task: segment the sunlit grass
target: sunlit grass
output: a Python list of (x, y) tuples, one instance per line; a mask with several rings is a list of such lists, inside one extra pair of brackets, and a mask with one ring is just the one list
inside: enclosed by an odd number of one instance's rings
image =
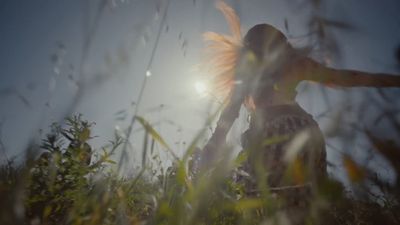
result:
[[(242, 154), (232, 161), (229, 157), (223, 157), (204, 171), (195, 171), (188, 169), (197, 144), (197, 138), (192, 142), (183, 158), (173, 157), (174, 165), (166, 169), (151, 168), (146, 163), (142, 164), (142, 170), (135, 173), (134, 177), (124, 177), (117, 174), (115, 162), (110, 159), (124, 141), (119, 135), (101, 150), (92, 149), (87, 143), (91, 136), (90, 129), (92, 124), (84, 120), (79, 115), (68, 119), (66, 127), (52, 126), (52, 133), (48, 134), (39, 147), (32, 146), (25, 162), (19, 166), (11, 161), (0, 168), (1, 224), (221, 224), (290, 224), (292, 213), (286, 209), (287, 199), (294, 187), (268, 187), (261, 176), (251, 177), (242, 170), (242, 163), (246, 161), (246, 156)], [(307, 224), (382, 224), (393, 224), (398, 222), (396, 211), (399, 207), (399, 196), (396, 187), (377, 182), (373, 183), (383, 190), (379, 203), (369, 195), (368, 189), (372, 184), (367, 185), (368, 173), (348, 157), (344, 159), (349, 176), (354, 181), (353, 185), (360, 190), (357, 199), (346, 194), (341, 184), (332, 180), (323, 181), (315, 194), (307, 200), (309, 206), (305, 216)], [(155, 141), (173, 152), (158, 133), (145, 119), (139, 117), (139, 121), (146, 130), (147, 138)], [(248, 181), (256, 182), (258, 191), (252, 193)], [(151, 173), (155, 169), (160, 169), (161, 173)], [(144, 144), (143, 151), (152, 147)], [(89, 156), (91, 163), (86, 163)], [(143, 157), (148, 157), (144, 151)], [(360, 171), (364, 171), (361, 177)]]

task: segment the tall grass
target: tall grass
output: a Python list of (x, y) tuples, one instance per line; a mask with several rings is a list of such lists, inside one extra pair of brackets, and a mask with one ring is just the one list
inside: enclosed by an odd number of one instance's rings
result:
[[(285, 207), (285, 200), (281, 196), (291, 192), (297, 187), (268, 187), (262, 176), (252, 177), (242, 168), (246, 158), (245, 153), (233, 158), (227, 156), (231, 150), (227, 145), (218, 151), (223, 155), (215, 160), (206, 170), (198, 171), (194, 169), (198, 154), (197, 147), (207, 128), (205, 127), (186, 149), (183, 157), (176, 156), (174, 149), (167, 145), (162, 136), (142, 117), (138, 116), (136, 111), (128, 130), (132, 129), (134, 121), (138, 121), (145, 130), (142, 152), (141, 167), (130, 176), (122, 176), (117, 169), (122, 167), (123, 160), (116, 162), (112, 160), (115, 152), (123, 150), (128, 143), (126, 139), (116, 134), (114, 139), (97, 150), (90, 144), (92, 123), (86, 121), (79, 115), (72, 117), (51, 126), (52, 130), (39, 145), (30, 145), (26, 151), (26, 159), (21, 163), (17, 163), (12, 159), (7, 159), (7, 163), (0, 166), (0, 224), (169, 224), (173, 225), (212, 224), (290, 224), (292, 214)], [(377, 173), (360, 165), (350, 156), (344, 155), (343, 160), (344, 168), (351, 183), (345, 189), (340, 182), (327, 178), (307, 201), (306, 224), (400, 224), (399, 209), (400, 191), (400, 179), (390, 183), (376, 175)], [(69, 115), (80, 101), (85, 92), (94, 82), (83, 82), (83, 68), (86, 63), (91, 43), (107, 1), (101, 0), (98, 7), (94, 21), (86, 35), (79, 73), (79, 83), (81, 87), (65, 113)], [(368, 131), (363, 131), (374, 146), (377, 153), (388, 161), (397, 175), (400, 175), (400, 147), (394, 141), (380, 138)], [(329, 48), (334, 40), (323, 41), (332, 36), (326, 35), (325, 24), (338, 25), (319, 16), (324, 13), (313, 13), (310, 24), (310, 30), (317, 30), (309, 41), (320, 43), (316, 48), (322, 52), (336, 52)], [(173, 164), (170, 168), (154, 168), (153, 164), (146, 163), (154, 147), (156, 142), (170, 153)], [(150, 69), (158, 43), (157, 40), (146, 70)], [(257, 184), (257, 192), (250, 192), (249, 183)], [(316, 12), (320, 1), (311, 1)], [(400, 127), (392, 115), (388, 115), (394, 125)], [(164, 25), (163, 19), (159, 28), (158, 40)], [(349, 29), (346, 24), (340, 23), (341, 28)], [(349, 193), (349, 188), (355, 192)]]
[[(161, 169), (159, 173), (151, 173), (156, 170), (143, 162), (141, 171), (136, 171), (136, 176), (126, 177), (117, 174), (115, 163), (110, 157), (121, 147), (123, 139), (116, 135), (114, 140), (101, 149), (92, 149), (88, 142), (92, 137), (90, 132), (92, 124), (78, 116), (67, 119), (65, 127), (53, 124), (51, 133), (44, 138), (40, 146), (32, 146), (23, 164), (16, 164), (11, 160), (0, 167), (0, 224), (7, 224), (228, 224), (290, 224), (292, 214), (285, 207), (285, 202), (280, 196), (284, 193), (290, 193), (294, 187), (269, 187), (263, 182), (258, 182), (258, 193), (250, 193), (245, 179), (255, 179), (240, 168), (245, 159), (243, 154), (232, 160), (228, 157), (223, 157), (204, 171), (197, 172), (190, 169), (196, 154), (197, 139), (190, 144), (183, 158), (173, 158), (175, 164), (165, 170)], [(347, 157), (344, 162), (353, 186), (358, 188), (359, 194), (357, 198), (348, 194), (339, 182), (329, 179), (324, 181), (315, 195), (310, 198), (306, 218), (306, 224), (399, 224), (399, 218), (396, 213), (399, 208), (399, 183), (388, 184), (373, 175), (373, 171), (366, 170)], [(370, 134), (372, 141), (383, 155), (388, 156), (393, 165), (398, 165), (400, 158), (390, 154), (397, 154), (398, 148), (392, 142), (379, 139)], [(142, 118), (138, 118), (146, 131), (147, 140), (143, 146), (144, 158), (146, 149), (151, 147), (149, 140), (153, 140), (168, 148), (160, 135)], [(371, 187), (378, 187), (380, 194), (374, 196)]]

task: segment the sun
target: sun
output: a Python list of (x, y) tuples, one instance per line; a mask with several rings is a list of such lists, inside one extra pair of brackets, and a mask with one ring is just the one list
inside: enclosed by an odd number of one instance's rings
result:
[(207, 95), (208, 89), (208, 88), (205, 82), (201, 81), (196, 81), (194, 85), (196, 91), (201, 97), (202, 95), (202, 97)]

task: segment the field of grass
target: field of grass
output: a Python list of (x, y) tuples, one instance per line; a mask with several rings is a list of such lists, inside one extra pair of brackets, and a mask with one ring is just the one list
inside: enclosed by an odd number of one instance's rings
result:
[[(287, 209), (280, 193), (289, 192), (295, 187), (270, 188), (262, 182), (257, 182), (259, 192), (249, 195), (245, 181), (236, 178), (240, 175), (245, 177), (239, 167), (244, 160), (241, 155), (235, 160), (222, 159), (210, 167), (207, 171), (195, 174), (190, 169), (196, 147), (196, 139), (191, 143), (183, 157), (174, 159), (173, 166), (166, 169), (160, 168), (151, 168), (144, 162), (155, 142), (168, 148), (162, 138), (143, 118), (137, 118), (146, 131), (143, 153), (142, 169), (134, 172), (132, 177), (121, 176), (118, 172), (118, 163), (111, 160), (112, 156), (120, 148), (124, 140), (118, 135), (101, 149), (94, 149), (86, 142), (92, 137), (91, 130), (92, 124), (78, 116), (67, 119), (65, 127), (53, 123), (52, 130), (39, 146), (31, 146), (27, 151), (26, 160), (21, 164), (17, 164), (10, 160), (0, 168), (0, 224), (172, 224), (289, 224), (294, 213)], [(305, 224), (400, 224), (399, 213), (400, 183), (388, 184), (376, 177), (373, 172), (361, 167), (349, 157), (343, 160), (353, 187), (358, 190), (356, 195), (347, 193), (339, 182), (328, 179), (323, 182), (314, 195), (308, 199)], [(394, 169), (398, 169), (400, 158), (396, 155), (399, 149), (393, 142), (382, 140), (370, 135), (371, 139), (379, 151), (391, 161)], [(372, 187), (379, 191), (371, 192)], [(158, 173), (152, 172), (158, 169)]]
[[(141, 29), (134, 34), (139, 37), (132, 43), (147, 42), (136, 52), (126, 53), (125, 43), (115, 56), (107, 53), (105, 57), (105, 67), (109, 67), (106, 73), (86, 72), (86, 67), (91, 67), (90, 55), (98, 55), (91, 51), (98, 47), (92, 44), (101, 32), (100, 19), (109, 14), (109, 4), (115, 4), (111, 8), (116, 11), (117, 5), (126, 11), (128, 1), (110, 1), (102, 0), (95, 3), (85, 3), (83, 27), (82, 56), (73, 53), (67, 57), (81, 58), (79, 64), (71, 63), (70, 68), (76, 67), (77, 77), (70, 74), (64, 74), (77, 91), (70, 101), (58, 100), (53, 102), (69, 102), (61, 117), (72, 114), (85, 96), (94, 87), (99, 87), (126, 68), (137, 66), (129, 63), (131, 58), (140, 63), (147, 55), (145, 50), (149, 49), (150, 58), (143, 68), (140, 64), (137, 71), (147, 71), (141, 75), (128, 70), (129, 74), (144, 80), (141, 85), (128, 88), (140, 90), (131, 106), (135, 105), (132, 119), (126, 132), (116, 133), (112, 140), (104, 141), (103, 147), (95, 148), (90, 140), (97, 136), (92, 132), (94, 123), (85, 120), (81, 114), (69, 117), (59, 124), (55, 123), (50, 126), (50, 132), (38, 143), (32, 143), (25, 151), (24, 159), (8, 158), (0, 167), (0, 225), (16, 224), (39, 225), (55, 224), (88, 225), (108, 224), (159, 225), (239, 225), (342, 224), (347, 225), (400, 224), (400, 145), (396, 144), (397, 140), (383, 139), (363, 127), (358, 130), (374, 148), (373, 157), (377, 156), (391, 167), (383, 169), (395, 173), (396, 179), (390, 180), (379, 175), (383, 171), (376, 171), (352, 158), (350, 146), (343, 146), (340, 160), (349, 182), (345, 184), (330, 177), (320, 180), (317, 186), (312, 188), (305, 182), (290, 186), (270, 187), (265, 183), (266, 170), (251, 176), (244, 168), (247, 158), (246, 154), (240, 154), (236, 157), (219, 157), (201, 170), (196, 169), (201, 143), (210, 126), (205, 126), (191, 142), (185, 145), (183, 156), (176, 156), (175, 151), (146, 119), (138, 115), (146, 82), (152, 71), (164, 71), (164, 66), (156, 67), (153, 61), (157, 52), (166, 52), (172, 58), (176, 52), (159, 48), (159, 41), (169, 32), (178, 38), (177, 42), (168, 42), (168, 48), (178, 43), (185, 58), (189, 39), (191, 48), (196, 45), (188, 34), (182, 33), (181, 24), (166, 19), (168, 14), (173, 14), (179, 11), (168, 11), (170, 1), (147, 1), (155, 6), (153, 11), (139, 10), (158, 19), (149, 19), (149, 25), (134, 24)], [(349, 21), (336, 20), (326, 17), (320, 0), (292, 1), (297, 15), (299, 6), (307, 7), (310, 16), (304, 38), (308, 38), (311, 44), (302, 51), (307, 52), (316, 49), (315, 55), (322, 61), (339, 61), (341, 48), (330, 28), (347, 32), (355, 30)], [(400, 138), (399, 111), (386, 112), (381, 101), (386, 100), (387, 106), (397, 105), (396, 99), (385, 95), (385, 91), (379, 90), (372, 95), (365, 95), (365, 101), (337, 117), (360, 117), (369, 120), (364, 111), (372, 110), (366, 106), (380, 107), (382, 114), (375, 121), (371, 121), (372, 127), (387, 119), (392, 126), (394, 135)], [(121, 160), (126, 158), (125, 152), (130, 143), (134, 120), (144, 131), (143, 143), (134, 143), (140, 146), (140, 159)], [(69, 59), (65, 56), (66, 46), (60, 42), (57, 52), (51, 56), (58, 82), (63, 81), (58, 67), (64, 62), (69, 63)], [(290, 180), (302, 180), (305, 175), (304, 167), (293, 162), (284, 178)], [(27, 106), (32, 105), (13, 88), (0, 90), (0, 96), (13, 94)], [(134, 170), (122, 171), (127, 161), (142, 162)], [(338, 133), (344, 118), (334, 118), (332, 133)], [(209, 18), (214, 27), (218, 23), (205, 8), (201, 24)], [(157, 155), (155, 145), (168, 152), (170, 159)], [(220, 155), (231, 155), (231, 147), (225, 146), (218, 150)], [(177, 62), (185, 64), (180, 58), (160, 63), (176, 66)], [(344, 111), (351, 107), (334, 105), (327, 110), (333, 112), (332, 108), (340, 108)], [(121, 121), (128, 118), (129, 110), (122, 110)], [(303, 199), (294, 198), (300, 190), (306, 192)], [(290, 33), (287, 17), (283, 18), (286, 32)], [(167, 168), (163, 166), (162, 160), (170, 160), (172, 165)], [(149, 88), (155, 96), (160, 84)], [(400, 47), (396, 51), (397, 62), (400, 62)], [(174, 69), (165, 73), (177, 74), (181, 69)], [(189, 23), (188, 30), (194, 30), (195, 23)], [(55, 88), (55, 82), (49, 82), (49, 90)], [(156, 35), (152, 33), (154, 23), (158, 28)], [(279, 140), (263, 140), (266, 144), (279, 141)], [(343, 134), (327, 134), (343, 138)], [(0, 151), (6, 151), (0, 141)], [(321, 98), (329, 95), (322, 91)], [(131, 26), (133, 21), (123, 21)], [(348, 106), (353, 106), (349, 96)], [(191, 19), (195, 20), (195, 14), (190, 14)], [(146, 1), (131, 1), (140, 4)], [(50, 100), (54, 93), (49, 91)], [(249, 19), (254, 13), (249, 11)], [(50, 108), (49, 100), (45, 106)], [(348, 118), (352, 122), (359, 120)], [(55, 81), (53, 74), (50, 81)], [(75, 11), (71, 14), (75, 18)]]

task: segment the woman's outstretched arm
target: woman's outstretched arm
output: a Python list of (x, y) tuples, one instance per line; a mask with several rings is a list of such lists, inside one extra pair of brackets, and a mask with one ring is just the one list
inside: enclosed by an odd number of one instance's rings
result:
[[(306, 80), (318, 82), (324, 84), (328, 86), (355, 87), (400, 87), (400, 75), (398, 76), (390, 74), (380, 73), (370, 73), (353, 70), (349, 70), (335, 69), (327, 67), (309, 58), (305, 58), (300, 60), (299, 60), (295, 67), (297, 67), (297, 71), (296, 76), (298, 80)], [(293, 70), (296, 71), (296, 68)]]

